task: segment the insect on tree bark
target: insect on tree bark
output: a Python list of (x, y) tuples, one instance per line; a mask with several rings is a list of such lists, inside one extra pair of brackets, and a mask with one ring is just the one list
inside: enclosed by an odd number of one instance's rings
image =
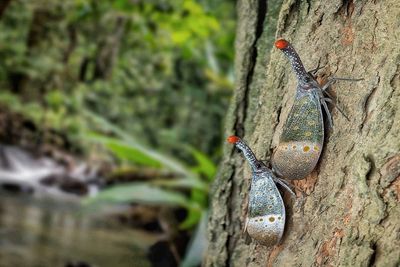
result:
[(293, 102), (297, 80), (288, 67), (287, 59), (273, 45), (276, 38), (284, 38), (292, 43), (301, 56), (306, 69), (324, 66), (316, 74), (316, 80), (323, 86), (329, 76), (365, 78), (357, 83), (335, 83), (329, 91), (343, 108), (350, 121), (339, 114), (337, 109), (331, 110), (335, 124), (326, 137), (319, 161), (314, 171), (302, 180), (290, 182), (298, 188), (296, 200), (291, 201), (288, 193), (281, 190), (286, 209), (286, 222), (285, 231), (280, 244), (269, 249), (253, 242), (248, 246), (242, 236), (245, 221), (251, 170), (229, 143), (224, 146), (224, 155), (211, 194), (211, 209), (208, 228), (208, 238), (209, 244), (204, 266), (400, 266), (400, 104), (400, 34), (398, 28), (398, 19), (400, 15), (400, 3), (396, 0), (363, 2), (357, 1), (282, 1), (240, 0), (237, 5), (238, 21), (236, 43), (236, 87), (226, 122), (226, 135), (236, 134), (244, 138), (259, 159), (268, 159), (278, 144), (283, 127)]

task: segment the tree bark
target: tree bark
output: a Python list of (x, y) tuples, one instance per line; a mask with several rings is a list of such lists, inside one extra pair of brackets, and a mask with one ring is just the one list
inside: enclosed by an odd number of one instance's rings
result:
[[(400, 107), (400, 34), (398, 20), (400, 16), (400, 4), (397, 0), (379, 1), (298, 1), (294, 0), (276, 1), (240, 0), (238, 4), (238, 20), (235, 69), (236, 73), (236, 88), (226, 122), (226, 135), (236, 134), (243, 137), (261, 159), (268, 159), (278, 142), (282, 127), (293, 102), (297, 82), (288, 62), (281, 52), (272, 47), (275, 38), (283, 37), (291, 42), (298, 52), (307, 69), (324, 66), (318, 73), (318, 79), (322, 84), (328, 76), (361, 78), (365, 80), (355, 83), (337, 82), (332, 89), (351, 121), (347, 120), (333, 108), (334, 128), (327, 131), (324, 150), (317, 167), (306, 179), (291, 183), (296, 186), (297, 199), (292, 200), (287, 192), (283, 192), (287, 215), (286, 229), (280, 244), (269, 249), (253, 242), (246, 246), (242, 233), (246, 212), (250, 170), (243, 158), (228, 143), (224, 147), (224, 154), (211, 195), (211, 211), (208, 228), (209, 245), (204, 266), (400, 266)], [(280, 9), (277, 27), (273, 24), (277, 5)]]

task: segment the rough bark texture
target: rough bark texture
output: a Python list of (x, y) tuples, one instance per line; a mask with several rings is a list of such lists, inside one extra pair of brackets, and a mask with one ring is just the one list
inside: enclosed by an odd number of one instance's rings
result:
[[(363, 78), (366, 80), (356, 83), (341, 82), (335, 84), (332, 89), (350, 118), (349, 122), (334, 109), (333, 114), (335, 126), (326, 137), (324, 150), (317, 168), (307, 179), (292, 183), (305, 193), (304, 197), (297, 189), (297, 199), (291, 200), (288, 194), (284, 193), (288, 219), (285, 234), (280, 245), (268, 248), (252, 243), (246, 246), (242, 232), (247, 203), (248, 181), (251, 172), (242, 157), (228, 143), (224, 148), (224, 156), (211, 196), (212, 203), (208, 234), (209, 246), (204, 266), (400, 266), (400, 260), (400, 45), (400, 4), (399, 0), (377, 1), (293, 1), (275, 1), (241, 0), (238, 4), (238, 23), (236, 52), (236, 90), (227, 118), (226, 135), (235, 134), (244, 137), (259, 158), (267, 159), (276, 145), (294, 97), (296, 80), (285, 57), (272, 46), (275, 37), (284, 37), (292, 43), (299, 53), (307, 69), (315, 68), (318, 64), (326, 67), (318, 72), (319, 81), (324, 82), (328, 76)], [(273, 24), (274, 11), (277, 6), (281, 7), (276, 28)], [(274, 38), (270, 34), (275, 28), (277, 33)]]

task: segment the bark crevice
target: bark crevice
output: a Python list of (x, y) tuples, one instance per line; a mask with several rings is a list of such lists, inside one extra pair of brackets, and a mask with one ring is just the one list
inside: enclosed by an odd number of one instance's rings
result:
[[(258, 0), (258, 4), (257, 19), (255, 25), (255, 33), (254, 40), (249, 49), (250, 49), (249, 70), (247, 74), (246, 81), (245, 93), (243, 103), (243, 122), (246, 120), (247, 116), (249, 97), (250, 88), (252, 83), (255, 69), (257, 63), (258, 55), (257, 44), (263, 32), (264, 28), (264, 22), (266, 17), (267, 11), (267, 1)], [(245, 131), (241, 132), (241, 136), (245, 136)]]

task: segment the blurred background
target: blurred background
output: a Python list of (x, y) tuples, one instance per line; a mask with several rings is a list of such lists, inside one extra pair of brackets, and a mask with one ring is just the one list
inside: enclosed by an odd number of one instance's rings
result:
[(185, 266), (199, 266), (206, 243), (205, 233), (207, 218), (209, 191), (220, 158), (224, 119), (233, 90), (233, 65), (235, 21), (235, 1), (231, 0), (30, 0), (1, 0), (0, 8), (0, 266)]

